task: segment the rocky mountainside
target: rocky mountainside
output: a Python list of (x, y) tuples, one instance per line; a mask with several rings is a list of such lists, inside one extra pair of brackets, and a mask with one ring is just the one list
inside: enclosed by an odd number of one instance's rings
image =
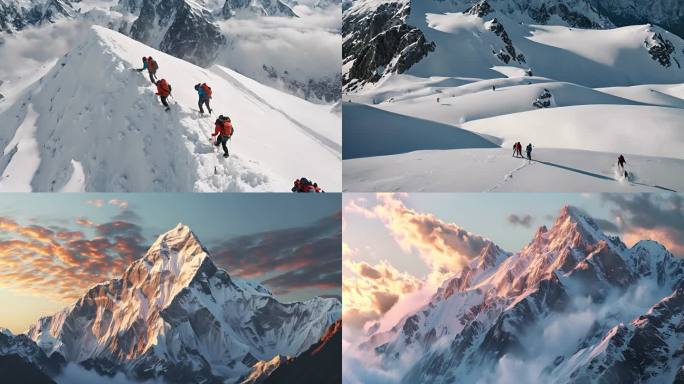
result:
[[(538, 32), (531, 25), (552, 26), (598, 30), (637, 24), (655, 24), (644, 42), (644, 55), (649, 54), (660, 66), (681, 68), (682, 49), (677, 46), (674, 38), (657, 26), (668, 28), (682, 36), (683, 4), (675, 1), (641, 6), (635, 5), (639, 0), (564, 0), (542, 1), (518, 0), (431, 0), (423, 1), (401, 0), (356, 0), (345, 9), (343, 15), (343, 90), (354, 91), (394, 74), (403, 74), (411, 69), (413, 74), (424, 77), (430, 75), (451, 75), (443, 72), (451, 65), (463, 66), (474, 65), (479, 60), (483, 60), (481, 72), (495, 65), (514, 65), (524, 69), (533, 68), (545, 59), (538, 57), (548, 52), (535, 52), (539, 47), (531, 46), (535, 51), (526, 53), (521, 48), (530, 45), (527, 41)], [(459, 76), (482, 76), (478, 73), (458, 73)], [(440, 49), (443, 53), (437, 58), (430, 60)], [(497, 59), (487, 61), (486, 55)]]
[(49, 376), (42, 372), (40, 368), (34, 364), (29, 362), (18, 355), (14, 354), (8, 355), (0, 355), (0, 377), (2, 377), (3, 382), (12, 383), (50, 384), (56, 384)]
[(53, 383), (50, 377), (57, 375), (66, 364), (64, 357), (58, 353), (54, 353), (48, 356), (44, 351), (37, 346), (35, 342), (25, 335), (14, 335), (6, 329), (0, 329), (0, 375), (1, 381), (13, 382), (48, 383)]
[[(386, 369), (395, 369), (412, 355), (419, 358), (404, 372), (402, 383), (430, 382), (447, 383), (466, 378), (487, 379), (487, 372), (494, 372), (501, 362), (513, 360), (525, 363), (541, 382), (557, 383), (674, 381), (683, 379), (684, 319), (681, 309), (684, 302), (684, 260), (675, 257), (661, 245), (652, 241), (642, 241), (629, 248), (618, 238), (605, 235), (588, 215), (572, 207), (565, 207), (551, 228), (539, 227), (532, 241), (519, 252), (509, 256), (491, 247), (456, 276), (446, 281), (425, 306), (407, 314), (393, 328), (372, 334), (359, 348), (378, 357)], [(595, 318), (576, 331), (576, 323), (569, 323), (563, 331), (569, 335), (563, 342), (552, 345), (547, 339), (550, 326), (578, 314), (591, 313)], [(634, 297), (640, 298), (640, 306), (632, 308)]]
[(312, 345), (308, 350), (296, 357), (290, 359), (281, 363), (278, 368), (263, 382), (267, 384), (275, 384), (298, 383), (303, 384), (342, 383), (342, 368), (340, 364), (342, 360), (342, 322), (339, 320), (331, 326), (316, 344)]
[(43, 318), (30, 328), (28, 334), (47, 354), (60, 353), (67, 361), (78, 363), (103, 375), (113, 375), (120, 371), (138, 379), (162, 378), (172, 383), (197, 383), (236, 382), (267, 361), (279, 356), (295, 357), (308, 350), (340, 316), (340, 302), (336, 299), (315, 298), (304, 302), (281, 303), (263, 286), (233, 278), (213, 264), (202, 245), (187, 226), (180, 225), (160, 236), (145, 255), (129, 266), (120, 278), (94, 286), (77, 302), (53, 316)]
[(69, 0), (0, 0), (0, 32), (12, 32), (20, 30), (30, 26), (39, 25), (48, 22), (53, 22), (61, 17), (65, 17), (69, 18), (74, 17), (77, 13)]
[[(114, 29), (156, 49), (203, 67), (221, 63), (217, 58), (220, 52), (231, 49), (231, 39), (236, 38), (230, 30), (221, 28), (221, 22), (230, 19), (254, 19), (266, 16), (273, 16), (293, 18), (298, 17), (291, 7), (281, 0), (117, 0), (112, 0), (110, 5), (99, 5), (99, 11), (93, 11), (93, 0), (0, 0), (0, 32), (12, 33), (28, 27), (56, 21), (60, 18), (83, 19)], [(264, 72), (258, 72), (257, 80), (273, 80), (269, 83), (311, 101), (330, 103), (340, 99), (340, 77), (333, 70), (328, 76), (292, 79), (283, 63), (257, 63), (256, 68), (261, 68)], [(320, 6), (332, 6), (336, 4), (326, 2)]]

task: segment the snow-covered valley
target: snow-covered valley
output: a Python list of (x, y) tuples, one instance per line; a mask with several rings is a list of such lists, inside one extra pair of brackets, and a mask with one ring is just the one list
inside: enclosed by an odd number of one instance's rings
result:
[[(540, 18), (537, 8), (524, 2), (490, 1), (360, 1), (355, 2), (344, 12), (343, 81), (344, 190), (349, 191), (592, 191), (681, 190), (684, 186), (679, 175), (684, 174), (684, 72), (684, 40), (656, 25), (619, 26), (585, 2), (556, 2), (571, 8), (566, 12), (547, 10), (549, 18)], [(532, 162), (511, 157), (515, 142), (532, 143)], [(626, 156), (628, 177), (614, 169), (620, 154)]]

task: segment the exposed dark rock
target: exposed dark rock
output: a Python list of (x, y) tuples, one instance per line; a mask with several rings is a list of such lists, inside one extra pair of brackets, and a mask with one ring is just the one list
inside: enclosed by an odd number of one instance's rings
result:
[[(546, 108), (551, 107), (552, 103), (552, 95), (548, 89), (544, 89), (544, 90), (537, 99), (533, 102), (533, 106), (537, 107), (538, 108)], [(568, 270), (574, 267), (574, 265), (569, 265), (565, 266), (564, 270)]]
[(333, 383), (342, 383), (342, 368), (340, 363), (342, 359), (342, 329), (341, 320), (339, 320), (330, 327), (318, 343), (312, 345), (309, 349), (298, 356), (280, 365), (263, 383), (267, 384), (296, 383), (306, 384)]
[(0, 356), (0, 380), (4, 383), (20, 383), (43, 384), (57, 384), (51, 378), (42, 371), (37, 365), (27, 361), (17, 354), (12, 354), (10, 355)]
[(21, 30), (29, 26), (34, 26), (46, 23), (52, 23), (61, 17), (73, 18), (77, 13), (69, 0), (46, 0), (42, 3), (35, 3), (29, 8), (23, 7), (12, 1), (0, 1), (0, 32), (11, 32)]
[(498, 59), (502, 61), (507, 64), (512, 60), (516, 61), (520, 63), (525, 63), (525, 56), (521, 53), (517, 53), (512, 41), (508, 34), (505, 30), (503, 25), (495, 18), (491, 21), (489, 29), (500, 37), (504, 44), (504, 48), (497, 53), (495, 53)]
[(660, 33), (655, 33), (652, 37), (652, 42), (646, 41), (645, 44), (652, 59), (659, 62), (663, 67), (670, 67), (673, 60), (679, 69), (680, 68), (680, 64), (672, 54), (676, 50), (670, 40), (664, 39)]
[(479, 17), (483, 17), (489, 14), (492, 10), (492, 9), (489, 3), (485, 0), (480, 0), (472, 6), (467, 9), (464, 13), (478, 16)]
[(290, 7), (280, 0), (260, 0), (256, 5), (250, 0), (227, 0), (222, 9), (222, 16), (227, 19), (232, 17), (237, 13), (241, 11), (245, 11), (255, 15), (262, 16), (298, 17)]
[(348, 73), (342, 80), (344, 88), (354, 88), (361, 83), (378, 81), (384, 73), (403, 73), (426, 56), (436, 48), (434, 42), (428, 42), (422, 31), (404, 22), (410, 11), (410, 6), (400, 3), (386, 3), (381, 5), (375, 10), (369, 13), (345, 15), (343, 22), (342, 32), (344, 37), (343, 50), (343, 62), (354, 61)]

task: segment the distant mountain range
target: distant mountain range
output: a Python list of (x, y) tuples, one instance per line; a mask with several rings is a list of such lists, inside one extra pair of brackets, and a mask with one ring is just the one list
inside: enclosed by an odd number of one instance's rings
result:
[[(99, 12), (92, 12), (92, 1), (86, 0), (0, 0), (0, 32), (16, 32), (30, 26), (36, 26), (62, 19), (82, 19), (117, 30), (145, 44), (198, 65), (206, 67), (216, 62), (219, 52), (229, 50), (232, 34), (221, 29), (218, 22), (230, 19), (254, 19), (265, 16), (297, 17), (291, 6), (280, 0), (195, 0), (111, 0), (108, 8), (99, 8)], [(331, 68), (330, 73), (324, 77), (294, 78), (290, 74), (292, 68), (283, 67), (283, 62), (254, 63), (257, 70), (263, 69), (256, 80), (268, 81), (270, 85), (277, 85), (282, 89), (312, 101), (331, 103), (340, 99), (341, 79), (338, 68)], [(336, 6), (339, 2), (328, 1), (320, 3), (321, 7)], [(283, 54), (300, 54), (297, 52), (283, 52)]]
[[(395, 73), (412, 73), (420, 76), (435, 75), (477, 76), (495, 65), (510, 65), (522, 68), (543, 76), (549, 64), (546, 55), (553, 54), (552, 50), (540, 50), (541, 46), (529, 42), (538, 31), (530, 25), (543, 25), (596, 30), (641, 24), (653, 24), (645, 33), (640, 29), (632, 29), (629, 34), (643, 41), (643, 55), (651, 57), (654, 65), (642, 68), (643, 71), (659, 71), (656, 67), (683, 69), (684, 61), (681, 40), (684, 35), (684, 3), (676, 0), (652, 2), (633, 0), (558, 0), (548, 1), (526, 0), (382, 0), (358, 0), (346, 5), (343, 16), (343, 90), (357, 91), (367, 84), (374, 83)], [(617, 40), (612, 47), (604, 47), (602, 42), (578, 35), (573, 41), (584, 46), (596, 44), (596, 50), (624, 49)], [(629, 68), (630, 62), (618, 62), (613, 64), (620, 71), (625, 66)], [(453, 73), (444, 73), (449, 66), (453, 67)], [(555, 46), (567, 43), (558, 39)], [(480, 19), (468, 22), (469, 18)]]

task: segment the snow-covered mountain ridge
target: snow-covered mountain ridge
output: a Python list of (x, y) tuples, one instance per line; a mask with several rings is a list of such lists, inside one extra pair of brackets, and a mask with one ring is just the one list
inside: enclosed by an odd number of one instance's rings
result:
[[(558, 75), (558, 60), (550, 60), (560, 47), (577, 54), (573, 61), (590, 59), (584, 64), (572, 63), (578, 72), (591, 61), (611, 65), (611, 70), (628, 71), (629, 75), (617, 82), (606, 78), (601, 85), (595, 81), (579, 83), (590, 86), (622, 85), (673, 81), (684, 76), (684, 47), (681, 38), (655, 25), (620, 30), (618, 39), (609, 37), (613, 28), (633, 25), (613, 21), (599, 10), (605, 9), (584, 0), (527, 1), (509, 0), (390, 1), (359, 0), (343, 13), (343, 83), (345, 91), (358, 91), (369, 83), (375, 83), (394, 74), (406, 73), (421, 76), (492, 77), (490, 68), (497, 65), (510, 65), (538, 75), (565, 81), (572, 80)], [(637, 58), (640, 69), (646, 72), (663, 73), (657, 80), (634, 82), (640, 77), (633, 58), (607, 54), (611, 50), (622, 51)], [(672, 5), (675, 15), (680, 11), (681, 5)], [(549, 39), (544, 40), (537, 37), (547, 35)], [(582, 33), (582, 29), (597, 31)], [(626, 44), (620, 44), (621, 40), (630, 41)]]
[[(408, 311), (400, 322), (388, 329), (380, 329), (357, 347), (360, 351), (373, 356), (368, 361), (379, 359), (382, 370), (403, 372), (401, 383), (429, 382), (446, 383), (456, 380), (490, 383), (498, 382), (504, 365), (513, 361), (526, 366), (524, 377), (535, 382), (559, 383), (602, 382), (679, 382), (682, 378), (684, 330), (680, 308), (684, 299), (684, 260), (676, 257), (656, 242), (645, 240), (628, 247), (619, 238), (605, 235), (587, 214), (573, 207), (565, 207), (550, 228), (540, 227), (531, 242), (516, 254), (508, 254), (491, 246), (457, 275), (445, 281), (425, 306)], [(562, 323), (564, 336), (555, 336), (551, 332)]]
[[(135, 0), (1, 0), (0, 5), (0, 32), (14, 33), (32, 26), (39, 26), (61, 20), (83, 21), (114, 29), (156, 49), (203, 67), (208, 67), (214, 64), (224, 65), (231, 62), (225, 58), (238, 55), (234, 50), (235, 41), (242, 38), (241, 31), (223, 25), (228, 20), (258, 20), (263, 17), (298, 18), (292, 7), (279, 0)], [(332, 68), (324, 75), (304, 76), (298, 65), (281, 61), (275, 61), (265, 58), (252, 58), (252, 70), (246, 71), (247, 65), (242, 65), (243, 74), (274, 87), (315, 102), (328, 104), (340, 100), (339, 68)], [(257, 64), (254, 60), (264, 60)]]
[(296, 357), (318, 341), (340, 317), (340, 302), (336, 299), (314, 298), (304, 302), (281, 303), (263, 287), (231, 278), (226, 271), (216, 267), (199, 241), (188, 227), (180, 225), (160, 236), (145, 255), (131, 264), (119, 278), (93, 286), (80, 300), (55, 315), (43, 318), (29, 329), (28, 334), (47, 355), (61, 354), (68, 362), (77, 363), (106, 376), (121, 372), (138, 379), (160, 378), (175, 383), (236, 382), (264, 363), (278, 356)]
[[(6, 100), (4, 110), (0, 110), (0, 175), (0, 190), (32, 191), (289, 191), (293, 180), (304, 175), (316, 181), (327, 191), (340, 190), (341, 115), (329, 106), (316, 104), (268, 87), (221, 66), (215, 66), (208, 70), (155, 50), (112, 30), (94, 26), (85, 35), (80, 45), (60, 59), (48, 73), (22, 93)], [(156, 90), (145, 75), (132, 70), (142, 66), (142, 56), (153, 56), (159, 64), (158, 77), (167, 79), (172, 86), (171, 111), (165, 112), (155, 95)], [(208, 139), (214, 130), (214, 120), (220, 113), (232, 118), (235, 134), (231, 141), (231, 158), (223, 159)], [(200, 115), (197, 110), (197, 95), (194, 84), (208, 82), (213, 88), (213, 116)]]

